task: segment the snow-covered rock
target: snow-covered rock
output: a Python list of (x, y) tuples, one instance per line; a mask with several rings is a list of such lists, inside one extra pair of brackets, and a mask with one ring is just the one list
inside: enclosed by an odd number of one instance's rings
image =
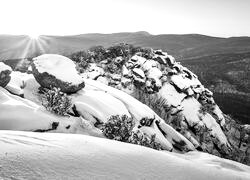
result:
[[(24, 89), (26, 85), (26, 81), (30, 79), (34, 79), (34, 76), (32, 74), (22, 73), (18, 71), (14, 71), (9, 75), (11, 76), (11, 80), (10, 81), (5, 88), (6, 89), (13, 94), (21, 96), (25, 95), (24, 94), (23, 88)], [(36, 80), (34, 83), (37, 84)]]
[(246, 124), (242, 126), (243, 128), (246, 132), (246, 134), (250, 135), (250, 125), (248, 124)]
[(133, 70), (133, 74), (138, 77), (142, 79), (146, 78), (145, 77), (145, 75), (144, 72), (140, 69), (138, 68), (134, 68)]
[[(194, 129), (195, 133), (197, 133), (205, 131), (209, 136), (207, 137), (213, 137), (211, 140), (211, 146), (208, 145), (208, 141), (205, 148), (210, 152), (213, 150), (214, 146), (213, 144), (216, 144), (224, 153), (228, 153), (230, 149), (230, 145), (226, 137), (221, 128), (220, 124), (218, 124), (214, 118), (208, 113), (202, 114), (198, 111), (200, 111), (200, 104), (196, 99), (192, 97), (193, 98), (188, 98), (184, 100), (183, 100), (182, 104), (183, 108), (182, 114), (184, 115), (186, 123), (187, 123), (190, 128), (191, 126), (193, 130)], [(212, 149), (207, 149), (210, 147)]]
[(166, 59), (169, 66), (173, 66), (175, 63), (176, 62), (174, 57), (170, 55), (169, 56), (168, 54)]
[(186, 96), (187, 95), (183, 93), (179, 93), (170, 83), (165, 83), (161, 89), (159, 90), (158, 95), (163, 98), (166, 99), (167, 102), (169, 106), (177, 107), (181, 105), (181, 103)]
[[(85, 133), (98, 135), (98, 129), (93, 125), (100, 123), (104, 123), (113, 115), (126, 115), (130, 117), (133, 117), (136, 122), (135, 130), (139, 129), (147, 135), (150, 136), (156, 133), (156, 140), (161, 144), (163, 148), (170, 151), (174, 148), (178, 148), (178, 150), (187, 151), (194, 150), (194, 146), (184, 137), (167, 124), (153, 111), (147, 106), (143, 104), (128, 94), (124, 92), (98, 82), (94, 80), (86, 79), (86, 87), (76, 93), (69, 95), (76, 110), (81, 117), (65, 117), (57, 116), (46, 111), (44, 107), (42, 106), (40, 94), (38, 93), (40, 85), (36, 82), (35, 78), (28, 74), (15, 72), (13, 75), (13, 87), (14, 85), (22, 90), (24, 98), (11, 94), (6, 90), (2, 88), (0, 96), (1, 101), (0, 104), (0, 127), (3, 129), (17, 130), (36, 131), (36, 130), (58, 132)], [(144, 118), (153, 119), (153, 123), (149, 126), (146, 127), (140, 124), (140, 120)], [(83, 128), (86, 123), (88, 128)]]
[(68, 93), (74, 93), (83, 88), (84, 86), (84, 80), (78, 73), (76, 69), (76, 67), (73, 61), (66, 57), (60, 55), (52, 54), (44, 54), (33, 59), (32, 66), (32, 71), (34, 76), (39, 84), (43, 87), (50, 88), (51, 86), (60, 88), (63, 92)]
[(113, 115), (126, 115), (130, 117), (131, 116), (128, 111), (125, 105), (120, 101), (116, 98), (106, 92), (102, 91), (92, 90), (88, 89), (90, 90), (83, 90), (79, 91), (75, 94), (71, 95), (72, 101), (76, 107), (76, 109), (80, 114), (83, 118), (88, 119), (94, 123), (103, 123), (107, 122), (108, 118)]
[(133, 65), (131, 66), (135, 66), (145, 63), (146, 59), (140, 56), (136, 55), (135, 54), (132, 58), (131, 56), (131, 59), (127, 62)]
[(86, 71), (80, 75), (83, 76), (81, 77), (93, 79), (95, 80), (99, 77), (104, 75), (104, 70), (96, 65), (95, 63), (90, 63)]
[[(73, 103), (75, 104), (77, 110), (82, 117), (91, 121), (94, 123), (98, 123), (106, 122), (108, 118), (112, 115), (125, 115), (134, 117), (136, 124), (135, 129), (139, 128), (146, 134), (149, 136), (156, 134), (156, 140), (167, 150), (171, 150), (177, 147), (181, 150), (186, 151), (194, 150), (194, 146), (183, 136), (176, 131), (170, 126), (165, 123), (158, 115), (147, 106), (143, 104), (128, 94), (124, 92), (95, 81), (88, 79), (85, 80), (86, 87), (82, 90), (75, 94), (71, 95)], [(142, 126), (139, 121), (144, 118), (153, 119), (153, 123), (149, 126)]]
[(78, 134), (44, 133), (25, 132), (17, 131), (0, 131), (0, 165), (1, 169), (0, 174), (0, 179), (51, 179), (55, 180), (60, 179), (137, 179), (163, 179), (194, 180), (209, 180), (213, 179), (228, 180), (233, 180), (238, 179), (245, 180), (249, 180), (250, 174), (250, 167), (236, 162), (220, 158), (206, 153), (196, 152), (192, 152), (184, 154), (179, 154), (171, 152), (161, 152), (148, 148), (136, 145)]
[(11, 67), (7, 65), (2, 62), (0, 62), (0, 85), (1, 87), (5, 87), (9, 82), (11, 78), (10, 75), (12, 71)]
[[(165, 101), (166, 107), (163, 108), (163, 112), (165, 120), (189, 140), (197, 148), (202, 147), (204, 151), (208, 151), (212, 153), (211, 149), (213, 149), (215, 144), (219, 148), (219, 152), (216, 152), (217, 156), (220, 152), (223, 157), (225, 153), (230, 153), (230, 144), (224, 132), (225, 120), (223, 113), (216, 104), (213, 98), (213, 93), (203, 86), (196, 75), (178, 62), (176, 62), (174, 57), (161, 50), (154, 50), (151, 59), (149, 59), (142, 57), (143, 53), (137, 53), (125, 62), (120, 71), (117, 71), (116, 74), (120, 72), (121, 78), (114, 80), (110, 74), (106, 72), (104, 74), (105, 80), (107, 80), (109, 85), (132, 95), (139, 89), (139, 90), (149, 94), (153, 94), (157, 97)], [(144, 116), (138, 116), (138, 113), (132, 111), (132, 116), (136, 116), (137, 120)], [(149, 134), (153, 132), (146, 127), (143, 127)], [(203, 138), (200, 137), (203, 131), (204, 133)], [(109, 65), (108, 61), (103, 68)], [(205, 142), (205, 139), (209, 139), (209, 142)], [(203, 145), (207, 143), (207, 147)]]

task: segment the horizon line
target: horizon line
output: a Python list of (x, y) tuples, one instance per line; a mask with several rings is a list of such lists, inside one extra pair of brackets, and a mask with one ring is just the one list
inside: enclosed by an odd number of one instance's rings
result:
[[(157, 34), (155, 33), (151, 33), (147, 31), (127, 31), (123, 32), (113, 32), (109, 33), (91, 32), (86, 33), (72, 34), (66, 34), (62, 35), (58, 34), (42, 34), (37, 37), (44, 36), (50, 36), (61, 37), (72, 36), (89, 35), (93, 34), (106, 35), (116, 34), (129, 33), (133, 34), (134, 33), (144, 33), (149, 35), (150, 36), (170, 35), (174, 35), (176, 36), (181, 35), (179, 36), (190, 35), (198, 35), (211, 37), (220, 38), (227, 38), (244, 37), (250, 37), (250, 36), (245, 35), (235, 36), (218, 36), (205, 34), (195, 33), (175, 33), (177, 34), (173, 33), (168, 34), (166, 33), (161, 33)], [(30, 35), (26, 34), (12, 34), (2, 33), (4, 34), (0, 34), (0, 36), (25, 36), (30, 37)]]

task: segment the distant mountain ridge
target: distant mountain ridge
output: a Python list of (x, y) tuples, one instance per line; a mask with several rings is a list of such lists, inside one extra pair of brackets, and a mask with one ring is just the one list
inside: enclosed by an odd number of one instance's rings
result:
[(66, 55), (81, 50), (86, 50), (92, 46), (99, 45), (106, 47), (122, 42), (144, 47), (151, 47), (155, 49), (162, 49), (173, 55), (178, 59), (183, 59), (208, 55), (236, 52), (250, 52), (250, 37), (235, 37), (225, 38), (215, 37), (197, 34), (183, 34), (185, 35), (167, 34), (153, 35), (144, 31), (140, 31), (138, 32), (127, 32), (107, 34), (92, 33), (75, 35), (61, 36), (50, 36), (44, 35), (40, 36), (38, 41), (32, 40), (27, 35), (21, 35), (17, 36), (13, 35), (0, 35), (0, 61), (8, 59), (13, 59), (29, 57), (43, 53), (54, 53)]

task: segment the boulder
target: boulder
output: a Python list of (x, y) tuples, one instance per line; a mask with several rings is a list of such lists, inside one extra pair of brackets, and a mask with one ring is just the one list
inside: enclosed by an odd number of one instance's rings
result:
[(123, 65), (122, 68), (122, 75), (126, 77), (127, 76), (128, 78), (129, 74), (129, 71), (125, 65)]
[(156, 50), (154, 50), (154, 53), (158, 55), (164, 55), (162, 50), (160, 49)]
[(155, 61), (153, 60), (148, 60), (141, 65), (143, 70), (143, 71), (147, 71), (151, 69), (152, 67), (156, 67), (157, 66)]
[(243, 128), (246, 133), (246, 134), (250, 135), (250, 125), (248, 124), (244, 124), (246, 125), (242, 125)]
[(60, 88), (62, 92), (69, 93), (74, 93), (81, 89), (85, 86), (84, 79), (78, 73), (76, 69), (76, 66), (73, 61), (66, 57), (60, 55), (52, 54), (44, 54), (33, 59), (32, 66), (32, 72), (35, 78), (40, 85), (45, 88), (55, 87)]
[(176, 62), (174, 57), (170, 55), (167, 55), (166, 60), (169, 66), (173, 66), (175, 63)]
[(159, 55), (155, 55), (153, 58), (153, 59), (161, 64), (162, 64), (166, 65), (167, 63), (167, 62), (164, 57)]
[(206, 88), (205, 89), (205, 95), (208, 97), (213, 97), (213, 93), (209, 90)]
[(12, 68), (11, 67), (7, 65), (2, 62), (0, 62), (0, 85), (1, 87), (5, 87), (9, 82), (11, 80), (11, 76), (10, 75), (12, 71)]
[(136, 55), (135, 55), (131, 57), (127, 63), (127, 67), (130, 67), (128, 68), (132, 67), (136, 67), (145, 63), (146, 61), (147, 60), (143, 57)]
[(134, 68), (133, 70), (133, 74), (138, 77), (142, 79), (146, 78), (145, 77), (145, 75), (144, 72), (140, 69), (138, 68)]

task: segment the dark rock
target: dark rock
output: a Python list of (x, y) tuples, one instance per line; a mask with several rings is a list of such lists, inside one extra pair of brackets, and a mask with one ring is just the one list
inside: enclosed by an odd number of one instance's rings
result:
[(10, 75), (12, 71), (11, 67), (8, 67), (10, 66), (3, 64), (5, 63), (0, 62), (0, 85), (1, 87), (5, 87), (9, 82), (11, 80), (11, 76)]
[(167, 63), (167, 62), (163, 56), (155, 56), (153, 59), (161, 64), (162, 64), (166, 65)]

